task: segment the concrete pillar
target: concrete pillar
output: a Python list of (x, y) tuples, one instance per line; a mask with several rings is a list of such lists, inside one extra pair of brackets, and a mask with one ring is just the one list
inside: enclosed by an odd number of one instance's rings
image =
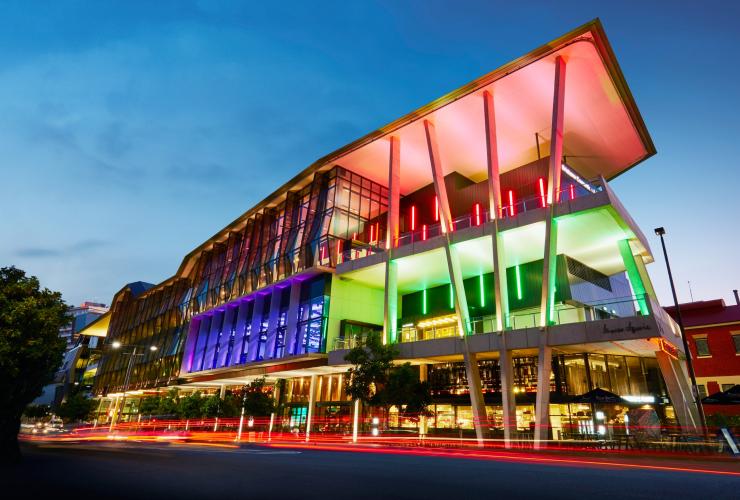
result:
[(656, 351), (656, 358), (668, 391), (673, 408), (683, 432), (696, 433), (701, 432), (700, 420), (686, 372), (682, 366), (682, 362), (662, 351)]
[(359, 420), (360, 406), (360, 399), (355, 399), (353, 407), (353, 422), (352, 443), (356, 443), (358, 440)]
[(265, 295), (256, 294), (254, 301), (251, 322), (250, 337), (249, 335), (247, 360), (251, 362), (258, 360), (258, 356), (262, 318), (264, 306)]
[(311, 375), (310, 380), (309, 395), (309, 399), (307, 415), (306, 424), (305, 440), (307, 443), (310, 439), (310, 435), (314, 409), (316, 397), (317, 383), (317, 375)]
[(644, 258), (640, 255), (635, 255), (635, 263), (643, 285), (648, 296), (648, 297), (652, 298), (655, 303), (659, 303), (658, 299), (653, 287), (652, 282), (645, 266)]
[(642, 279), (638, 270), (635, 257), (628, 239), (624, 239), (617, 242), (618, 246), (628, 277), (629, 281), (638, 304), (641, 315), (646, 316), (649, 314), (649, 310), (647, 301), (646, 292)]
[(301, 287), (301, 281), (293, 281), (291, 285), (290, 298), (286, 327), (286, 336), (285, 341), (287, 354), (292, 355), (296, 354), (296, 344), (298, 319), (300, 301)]
[(400, 140), (396, 137), (391, 135), (390, 140), (388, 190), (388, 205), (386, 239), (386, 247), (387, 251), (385, 271), (383, 344), (397, 342), (397, 276), (398, 272), (397, 265), (393, 260), (393, 253), (398, 241), (399, 231), (400, 196)]
[(435, 192), (439, 201), (440, 220), (447, 240), (444, 246), (450, 279), (455, 301), (459, 332), (463, 339), (463, 352), (475, 425), (476, 435), (479, 445), (483, 445), (487, 427), (485, 423), (487, 419), (476, 355), (470, 352), (467, 340), (470, 330), (469, 312), (463, 284), (462, 272), (456, 250), (451, 241), (449, 231), (452, 226), (452, 220), (451, 211), (448, 199), (434, 125), (428, 120), (424, 120), (425, 130)]
[[(427, 433), (427, 426), (428, 424), (426, 415), (420, 415), (419, 420), (419, 434), (421, 438), (425, 438)], [(428, 378), (428, 364), (420, 364), (419, 367), (419, 376), (420, 382), (427, 382)]]
[(513, 376), (513, 366), (512, 351), (505, 348), (500, 351), (499, 363), (500, 371), (503, 417), (504, 435), (504, 446), (509, 449), (512, 445), (512, 440), (516, 431), (517, 426), (516, 417), (516, 404), (514, 395)]
[(496, 130), (495, 112), (493, 95), (488, 91), (483, 92), (486, 135), (488, 174), (489, 217), (494, 222), (494, 230), (492, 236), (493, 268), (494, 274), (494, 291), (496, 310), (496, 328), (500, 331), (510, 328), (510, 324), (507, 280), (503, 239), (498, 227), (499, 217), (498, 211), (501, 204), (501, 192)]
[[(534, 445), (536, 449), (546, 446), (550, 424), (549, 412), (550, 390), (550, 379), (552, 368), (552, 348), (544, 343), (539, 347), (538, 358), (538, 383), (536, 397), (535, 420)], [(542, 340), (547, 341), (546, 334)]]
[(220, 399), (224, 400), (226, 393), (226, 387), (228, 387), (224, 384), (221, 384), (220, 387), (219, 391), (219, 395)]
[(283, 289), (276, 286), (272, 290), (269, 315), (268, 318), (268, 327), (265, 351), (265, 359), (269, 359), (274, 358), (277, 338), (277, 332), (279, 324), (279, 318), (282, 294)]
[(555, 72), (554, 93), (552, 114), (551, 137), (547, 194), (547, 204), (545, 218), (546, 223), (542, 289), (541, 298), (541, 314), (540, 323), (543, 327), (552, 323), (556, 277), (557, 237), (557, 222), (554, 217), (554, 204), (558, 202), (562, 169), (565, 78), (565, 62), (559, 55), (555, 60)]

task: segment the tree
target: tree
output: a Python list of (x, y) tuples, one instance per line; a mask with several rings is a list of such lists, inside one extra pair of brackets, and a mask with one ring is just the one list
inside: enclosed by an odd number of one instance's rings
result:
[(140, 405), (139, 409), (139, 413), (143, 415), (153, 415), (157, 414), (160, 406), (161, 401), (159, 396), (149, 396), (142, 399)]
[(14, 267), (0, 268), (0, 460), (7, 462), (17, 462), (21, 458), (18, 440), (21, 416), (25, 407), (41, 394), (43, 387), (51, 382), (54, 374), (61, 364), (65, 346), (64, 340), (59, 337), (58, 332), (61, 327), (68, 323), (67, 310), (60, 293), (41, 288), (37, 277), (27, 277), (25, 272)]
[(67, 398), (59, 407), (56, 412), (57, 415), (65, 421), (81, 421), (88, 420), (91, 414), (95, 408), (97, 403), (95, 400), (88, 398), (80, 391), (76, 391)]
[(353, 399), (358, 399), (371, 406), (382, 407), (387, 410), (391, 406), (396, 406), (402, 414), (413, 418), (428, 414), (427, 408), (432, 401), (429, 383), (420, 381), (417, 373), (409, 363), (394, 365), (393, 361), (399, 352), (391, 345), (383, 345), (378, 334), (371, 334), (367, 338), (364, 346), (356, 346), (345, 356), (345, 360), (353, 365), (349, 370), (345, 385), (347, 394)]
[(214, 394), (203, 399), (203, 403), (201, 407), (203, 416), (207, 417), (212, 418), (220, 416), (221, 404), (221, 399), (219, 394)]
[(168, 391), (166, 395), (158, 397), (159, 403), (157, 410), (157, 415), (177, 415), (179, 412), (179, 391), (176, 387)]
[(200, 391), (196, 391), (193, 393), (180, 399), (178, 407), (178, 413), (181, 418), (189, 419), (200, 418), (203, 414), (202, 410), (204, 398), (202, 398)]
[(275, 411), (275, 402), (273, 396), (272, 389), (266, 386), (266, 382), (264, 378), (260, 378), (253, 381), (249, 384), (242, 387), (239, 393), (241, 401), (239, 408), (243, 407), (245, 415), (252, 417), (261, 417), (268, 416)]
[(378, 333), (372, 333), (367, 336), (364, 346), (358, 346), (350, 350), (345, 356), (345, 360), (353, 365), (349, 369), (345, 384), (347, 394), (354, 400), (358, 399), (363, 402), (372, 406), (382, 406), (382, 389), (387, 384), (389, 375), (393, 364), (393, 360), (397, 355), (397, 350), (391, 345), (383, 345)]

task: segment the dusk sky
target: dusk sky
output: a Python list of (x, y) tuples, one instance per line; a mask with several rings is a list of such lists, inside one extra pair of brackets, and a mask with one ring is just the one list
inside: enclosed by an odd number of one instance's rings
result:
[(455, 2), (421, 1), (337, 2), (33, 2), (0, 2), (0, 266), (15, 265), (40, 278), (43, 285), (60, 290), (70, 305), (90, 299), (107, 303), (125, 283), (140, 280), (156, 283), (172, 275), (186, 254), (316, 159), (594, 18), (600, 18), (659, 153), (612, 182), (612, 186), (648, 238), (657, 261), (648, 267), (663, 305), (671, 303), (663, 258), (652, 228), (664, 225), (680, 300), (689, 301), (689, 279), (696, 301), (722, 297), (733, 303), (732, 288), (740, 288), (738, 188), (740, 183), (740, 68), (736, 58), (740, 44), (740, 8), (736, 2), (581, 2)]

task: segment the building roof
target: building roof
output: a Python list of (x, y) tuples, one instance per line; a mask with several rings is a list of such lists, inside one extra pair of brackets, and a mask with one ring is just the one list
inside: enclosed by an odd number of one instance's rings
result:
[(132, 282), (127, 284), (124, 288), (130, 289), (133, 296), (135, 297), (141, 294), (154, 287), (156, 285), (141, 281)]
[[(732, 323), (740, 323), (740, 305), (737, 304), (728, 306), (723, 299), (715, 299), (713, 300), (692, 302), (679, 305), (684, 325), (687, 328), (695, 328), (703, 326)], [(675, 310), (675, 306), (663, 308), (673, 317), (676, 318)]]

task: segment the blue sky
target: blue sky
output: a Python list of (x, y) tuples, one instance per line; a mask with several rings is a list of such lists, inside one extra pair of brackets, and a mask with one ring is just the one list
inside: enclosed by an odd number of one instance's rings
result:
[(280, 2), (273, 6), (234, 2), (0, 2), (0, 256), (0, 265), (15, 265), (39, 276), (45, 285), (61, 291), (70, 304), (89, 299), (107, 302), (124, 283), (139, 280), (158, 282), (174, 274), (184, 255), (314, 160), (595, 17), (600, 16), (659, 153), (612, 183), (614, 188), (651, 241), (657, 262), (649, 267), (663, 304), (670, 299), (662, 256), (651, 228), (665, 226), (680, 299), (689, 300), (688, 279), (696, 300), (723, 297), (729, 302), (740, 281), (737, 190), (740, 186), (740, 72), (738, 62), (740, 8), (733, 2), (463, 2), (426, 1), (370, 2)]

